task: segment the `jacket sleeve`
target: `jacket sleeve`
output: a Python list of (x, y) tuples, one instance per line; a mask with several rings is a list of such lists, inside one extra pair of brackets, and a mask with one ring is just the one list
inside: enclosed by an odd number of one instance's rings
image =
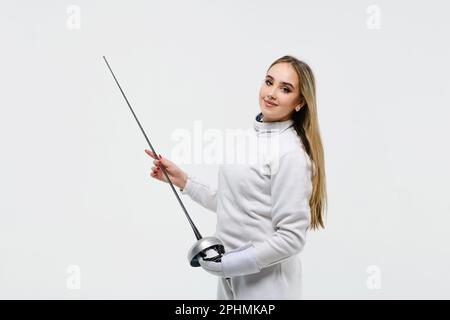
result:
[(260, 268), (264, 268), (282, 261), (302, 251), (305, 244), (307, 229), (311, 222), (309, 200), (312, 191), (311, 172), (311, 162), (307, 154), (301, 149), (285, 153), (270, 164), (271, 179), (272, 222), (274, 229), (274, 233), (266, 241), (254, 243), (256, 260)]
[(214, 212), (217, 212), (217, 188), (213, 188), (207, 184), (203, 182), (196, 176), (188, 174), (187, 181), (183, 189), (180, 188), (180, 192), (183, 194), (186, 194), (190, 196), (190, 198), (202, 206)]

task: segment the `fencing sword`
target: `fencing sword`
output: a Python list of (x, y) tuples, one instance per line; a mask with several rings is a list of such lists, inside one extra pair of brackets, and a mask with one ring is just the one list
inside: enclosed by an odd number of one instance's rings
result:
[[(161, 168), (171, 188), (184, 212), (187, 219), (193, 230), (197, 240), (191, 247), (188, 252), (188, 261), (192, 267), (196, 267), (200, 266), (199, 259), (201, 258), (205, 260), (215, 261), (219, 261), (225, 252), (224, 246), (221, 240), (216, 237), (208, 236), (210, 237), (202, 237), (200, 233), (189, 215), (184, 205), (175, 189), (171, 180), (164, 166), (161, 163)], [(147, 136), (136, 115), (124, 92), (110, 66), (105, 56), (102, 56), (105, 62), (122, 94), (138, 125), (146, 140), (154, 155), (158, 154), (153, 147)], [(218, 254), (207, 259), (207, 251), (212, 249)]]

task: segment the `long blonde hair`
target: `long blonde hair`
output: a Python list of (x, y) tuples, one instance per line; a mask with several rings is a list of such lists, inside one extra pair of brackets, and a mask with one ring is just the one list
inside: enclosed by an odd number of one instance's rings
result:
[(274, 65), (280, 63), (289, 63), (295, 70), (299, 79), (300, 90), (298, 99), (299, 103), (303, 102), (301, 109), (293, 114), (294, 127), (302, 142), (306, 152), (309, 156), (313, 164), (312, 185), (312, 193), (309, 202), (311, 213), (311, 221), (309, 229), (316, 230), (314, 229), (325, 228), (324, 223), (325, 207), (327, 207), (327, 196), (324, 157), (324, 152), (319, 127), (317, 113), (315, 79), (311, 68), (304, 62), (290, 55), (286, 55), (274, 61), (269, 67), (267, 71)]

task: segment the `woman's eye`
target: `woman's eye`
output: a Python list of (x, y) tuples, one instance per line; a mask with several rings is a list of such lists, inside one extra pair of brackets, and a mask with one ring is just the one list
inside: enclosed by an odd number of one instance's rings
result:
[[(284, 87), (284, 88), (281, 89), (286, 91), (283, 92), (288, 93), (292, 91), (287, 87)], [(267, 85), (271, 85), (272, 84), (270, 80), (265, 80), (265, 82)]]

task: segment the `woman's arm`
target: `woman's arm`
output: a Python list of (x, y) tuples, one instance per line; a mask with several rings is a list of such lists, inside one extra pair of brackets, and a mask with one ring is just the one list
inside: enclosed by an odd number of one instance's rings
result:
[(312, 191), (312, 186), (310, 173), (311, 163), (306, 153), (301, 149), (286, 153), (271, 163), (271, 187), (272, 209), (272, 222), (275, 231), (270, 238), (263, 242), (254, 242), (256, 260), (260, 268), (267, 267), (286, 259), (293, 255), (298, 253), (303, 249), (306, 238), (306, 232), (311, 220), (310, 213), (309, 199)]
[(217, 189), (213, 189), (206, 184), (200, 181), (197, 177), (190, 175), (182, 170), (173, 162), (161, 156), (158, 157), (150, 150), (145, 149), (145, 152), (155, 160), (153, 162), (156, 167), (153, 167), (151, 176), (158, 180), (168, 183), (167, 179), (160, 169), (161, 164), (163, 165), (172, 183), (177, 186), (182, 194), (187, 194), (195, 201), (204, 207), (215, 212), (217, 211)]
[(190, 196), (192, 200), (193, 200), (202, 206), (212, 211), (217, 213), (217, 189), (215, 189), (203, 182), (197, 177), (187, 173), (187, 179), (184, 188), (180, 188), (180, 192), (183, 194), (186, 194)]

